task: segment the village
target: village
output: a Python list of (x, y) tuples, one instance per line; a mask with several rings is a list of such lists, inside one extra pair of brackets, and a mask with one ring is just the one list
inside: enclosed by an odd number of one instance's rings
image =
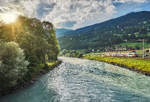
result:
[(100, 54), (100, 56), (109, 56), (116, 57), (114, 56), (119, 57), (141, 57), (150, 58), (149, 55), (150, 57), (150, 48), (143, 51), (144, 50), (129, 50), (129, 51), (122, 49), (117, 49), (119, 50), (105, 52)]

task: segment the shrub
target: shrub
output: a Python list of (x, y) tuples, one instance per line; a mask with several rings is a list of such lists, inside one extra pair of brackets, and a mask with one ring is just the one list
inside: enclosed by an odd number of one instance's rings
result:
[(23, 51), (19, 46), (18, 44), (14, 42), (11, 42), (3, 43), (1, 41), (0, 46), (0, 92), (3, 88), (4, 90), (12, 87), (16, 85), (19, 80), (22, 80), (23, 76), (27, 73), (28, 69), (27, 71), (27, 67), (29, 63), (29, 62), (25, 60), (24, 52)]

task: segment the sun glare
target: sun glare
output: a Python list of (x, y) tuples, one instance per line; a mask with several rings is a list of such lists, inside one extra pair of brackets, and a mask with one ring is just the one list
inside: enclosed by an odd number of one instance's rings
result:
[(10, 12), (6, 12), (8, 13), (4, 13), (0, 15), (0, 17), (1, 21), (7, 24), (14, 23), (16, 20), (18, 16), (18, 14), (16, 13)]

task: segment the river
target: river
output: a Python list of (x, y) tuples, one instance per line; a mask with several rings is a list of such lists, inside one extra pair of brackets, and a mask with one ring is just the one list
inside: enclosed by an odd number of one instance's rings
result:
[(32, 85), (25, 89), (19, 91), (13, 94), (3, 97), (0, 98), (0, 102), (150, 102), (150, 77), (131, 71), (127, 70), (127, 69), (116, 66), (102, 62), (86, 60), (85, 59), (71, 58), (62, 57), (60, 58), (63, 62), (63, 63), (52, 71), (51, 71), (47, 74), (42, 76), (39, 80)]

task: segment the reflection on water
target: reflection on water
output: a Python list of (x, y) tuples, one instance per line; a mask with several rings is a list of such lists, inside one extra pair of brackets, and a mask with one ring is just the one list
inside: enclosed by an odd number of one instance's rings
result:
[(63, 60), (63, 63), (58, 67), (53, 70), (46, 75), (42, 76), (42, 78), (33, 85), (28, 88), (14, 94), (3, 97), (0, 100), (0, 102), (149, 102), (150, 98), (150, 77), (145, 76), (119, 67), (101, 62), (85, 60), (81, 59), (73, 58), (59, 58)]

